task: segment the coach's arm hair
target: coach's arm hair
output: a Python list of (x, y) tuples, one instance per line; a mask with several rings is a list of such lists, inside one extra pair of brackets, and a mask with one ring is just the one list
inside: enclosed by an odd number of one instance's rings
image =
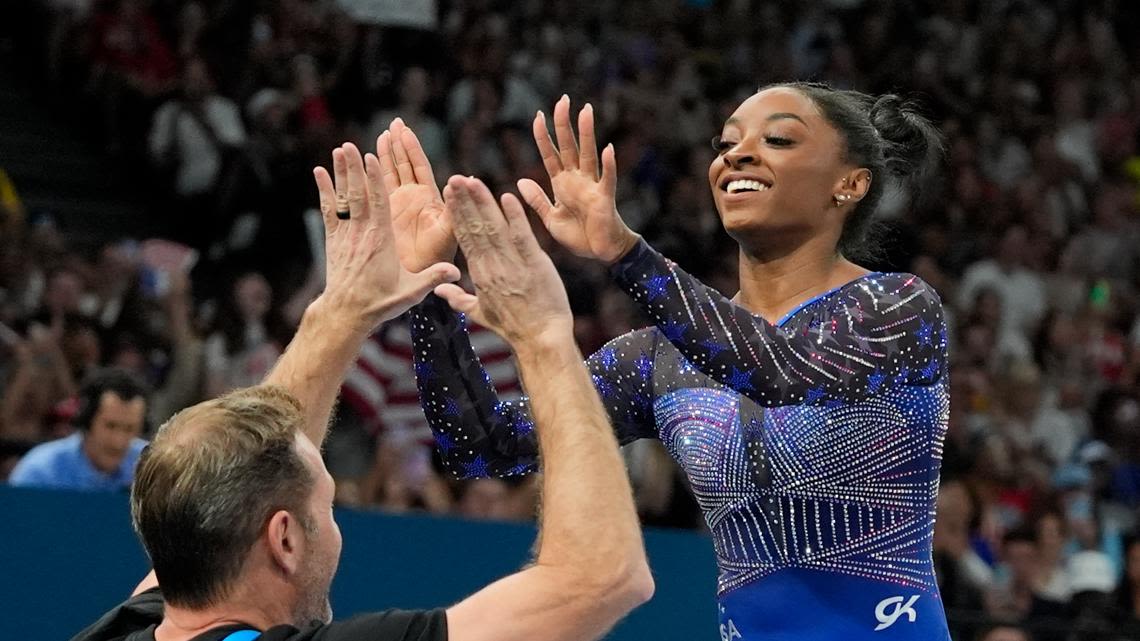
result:
[(502, 211), (480, 180), (454, 177), (444, 191), (477, 293), (474, 297), (449, 284), (436, 289), (453, 306), (501, 335), (512, 345), (530, 401), (539, 441), (542, 470), (542, 510), (536, 560), (530, 567), (494, 583), (447, 610), (449, 641), (563, 641), (597, 639), (633, 608), (648, 600), (654, 591), (629, 482), (615, 435), (575, 342), (569, 304), (555, 268), (536, 242), (518, 199), (505, 195)]

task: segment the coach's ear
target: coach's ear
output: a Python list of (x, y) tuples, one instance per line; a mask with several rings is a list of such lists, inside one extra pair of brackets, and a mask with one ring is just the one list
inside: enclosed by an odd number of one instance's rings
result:
[(284, 574), (289, 575), (295, 574), (298, 570), (303, 549), (304, 535), (301, 522), (293, 515), (285, 510), (278, 510), (271, 517), (267, 525), (266, 535), (269, 552), (274, 563)]

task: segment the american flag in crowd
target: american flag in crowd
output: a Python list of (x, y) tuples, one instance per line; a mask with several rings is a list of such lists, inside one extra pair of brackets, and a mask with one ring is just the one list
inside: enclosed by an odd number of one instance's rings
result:
[[(420, 405), (413, 366), (412, 340), (406, 318), (402, 316), (382, 325), (365, 343), (342, 388), (342, 398), (353, 407), (373, 432), (396, 430), (410, 433), (425, 441), (431, 441), (432, 436)], [(501, 400), (516, 400), (522, 396), (522, 389), (509, 346), (492, 331), (467, 320), (469, 338), (475, 352), (494, 383)]]

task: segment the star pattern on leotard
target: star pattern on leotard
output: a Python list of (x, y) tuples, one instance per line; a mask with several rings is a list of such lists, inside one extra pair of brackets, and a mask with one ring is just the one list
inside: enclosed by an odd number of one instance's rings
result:
[(876, 368), (874, 372), (868, 377), (868, 393), (876, 393), (887, 378), (887, 375), (883, 373), (880, 369)]
[(729, 348), (716, 340), (705, 340), (699, 344), (708, 351), (709, 358), (715, 358), (722, 352), (726, 351)]
[(647, 296), (649, 301), (653, 301), (666, 294), (671, 278), (667, 275), (656, 275), (646, 280), (645, 285)]
[(591, 375), (595, 388), (603, 399), (607, 399), (613, 397), (618, 389), (609, 379), (602, 375), (596, 373)]
[(608, 346), (602, 348), (598, 354), (599, 360), (607, 371), (614, 369), (618, 362), (618, 356), (616, 348)]
[(462, 464), (464, 476), (466, 478), (486, 478), (489, 474), (489, 470), (486, 462), (481, 455), (475, 457), (472, 461), (468, 462)]
[(535, 427), (534, 422), (521, 412), (515, 414), (511, 423), (513, 429), (516, 435), (523, 436), (532, 432)]
[(932, 381), (937, 377), (941, 369), (941, 365), (932, 359), (921, 372), (922, 376), (925, 380)]
[(433, 431), (434, 440), (441, 453), (445, 456), (449, 453), (454, 446), (454, 442), (451, 436), (447, 432), (441, 431)]
[(434, 375), (434, 367), (430, 361), (423, 360), (419, 360), (414, 363), (413, 367), (416, 377), (423, 379), (431, 379)]
[(661, 328), (661, 332), (671, 341), (676, 341), (683, 340), (689, 326), (687, 323), (672, 322), (668, 322)]
[(931, 344), (933, 337), (934, 325), (924, 320), (920, 322), (918, 330), (916, 332), (916, 337), (918, 340), (920, 345), (926, 346)]
[(639, 377), (643, 380), (648, 380), (652, 374), (653, 366), (653, 359), (647, 354), (641, 353), (636, 360), (635, 364)]
[(728, 384), (731, 388), (740, 392), (750, 391), (754, 389), (752, 381), (755, 370), (740, 370), (732, 366), (732, 371), (728, 378)]
[(453, 417), (457, 417), (461, 415), (462, 409), (457, 399), (449, 397), (445, 399), (443, 413), (448, 416)]

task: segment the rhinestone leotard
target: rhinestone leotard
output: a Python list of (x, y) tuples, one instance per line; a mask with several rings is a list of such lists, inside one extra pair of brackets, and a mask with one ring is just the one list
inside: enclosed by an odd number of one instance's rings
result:
[[(718, 596), (721, 640), (744, 639), (949, 639), (933, 569), (931, 544), (942, 446), (948, 414), (946, 329), (938, 295), (915, 275), (874, 272), (806, 302), (774, 326), (724, 298), (642, 243), (613, 267), (612, 274), (657, 326), (616, 338), (587, 360), (593, 379), (622, 444), (641, 438), (659, 437), (687, 475), (711, 532), (719, 567)], [(536, 468), (537, 445), (526, 401), (500, 402), (466, 339), (462, 318), (433, 296), (413, 310), (411, 320), (421, 400), (447, 467), (460, 478), (525, 474)]]

